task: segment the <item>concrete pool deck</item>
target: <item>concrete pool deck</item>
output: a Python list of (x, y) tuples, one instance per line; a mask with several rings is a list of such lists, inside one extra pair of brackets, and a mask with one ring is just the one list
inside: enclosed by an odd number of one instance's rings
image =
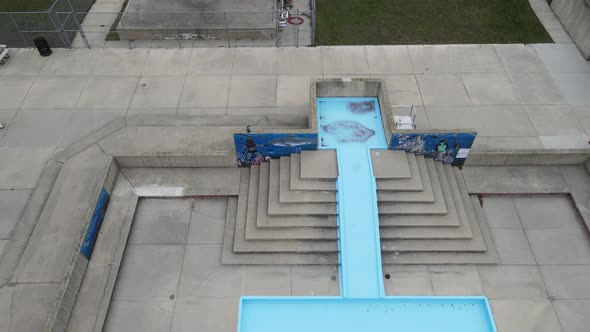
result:
[[(283, 126), (301, 128), (307, 125), (310, 79), (317, 77), (376, 77), (386, 79), (393, 104), (418, 105), (418, 125), (424, 128), (473, 128), (480, 131), (474, 149), (484, 152), (572, 149), (582, 155), (588, 148), (590, 101), (584, 87), (590, 79), (590, 64), (580, 60), (576, 49), (571, 44), (553, 45), (338, 47), (291, 49), (258, 49), (58, 50), (49, 58), (40, 58), (34, 50), (18, 50), (6, 66), (0, 66), (0, 121), (7, 127), (0, 131), (0, 187), (3, 235), (0, 244), (6, 250), (14, 228), (28, 201), (49, 185), (37, 180), (45, 162), (60, 151), (108, 123), (122, 136), (141, 137), (150, 148), (199, 152), (186, 137), (206, 141), (206, 133), (220, 139), (208, 141), (220, 151), (234, 147), (226, 142), (230, 133), (248, 124)], [(388, 291), (416, 295), (426, 294), (451, 295), (484, 294), (490, 298), (500, 331), (576, 331), (588, 323), (582, 315), (590, 305), (587, 285), (579, 279), (588, 275), (588, 240), (581, 228), (554, 223), (558, 218), (527, 214), (513, 198), (498, 198), (497, 208), (484, 205), (490, 223), (497, 222), (500, 227), (491, 227), (498, 246), (501, 264), (496, 266), (386, 266), (383, 272), (391, 275)], [(47, 275), (37, 275), (41, 279), (8, 284), (0, 290), (0, 324), (7, 322), (12, 331), (37, 331), (42, 327), (55, 295), (53, 282), (40, 282)], [(578, 192), (587, 196), (586, 175), (583, 166), (549, 166), (530, 170), (525, 181), (542, 192)], [(485, 183), (479, 173), (472, 176), (470, 192), (481, 192), (482, 183), (495, 184), (495, 192), (522, 193), (516, 172), (507, 167), (498, 167), (496, 174), (485, 167), (481, 172), (495, 175)], [(133, 151), (135, 146), (112, 143), (109, 151)], [(206, 322), (212, 311), (203, 310), (198, 322)], [(565, 162), (577, 163), (583, 157), (570, 154)], [(538, 244), (546, 240), (556, 245), (549, 250)], [(561, 211), (560, 216), (570, 213), (562, 206), (547, 211)], [(476, 172), (478, 168), (468, 165), (465, 172)], [(532, 198), (532, 203), (544, 206), (543, 201)], [(221, 125), (237, 127), (205, 129)], [(176, 128), (161, 129), (163, 123)], [(278, 274), (288, 279), (289, 272)], [(202, 135), (194, 137), (195, 128)], [(538, 159), (531, 164), (546, 162)]]

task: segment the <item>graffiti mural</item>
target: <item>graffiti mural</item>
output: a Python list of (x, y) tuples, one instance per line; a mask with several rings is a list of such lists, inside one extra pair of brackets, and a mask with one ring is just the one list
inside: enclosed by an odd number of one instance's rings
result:
[(290, 155), (294, 153), (298, 153), (305, 150), (317, 150), (317, 133), (295, 134), (285, 134), (277, 133), (267, 134), (249, 133), (247, 134), (234, 134), (234, 138), (237, 162), (240, 167), (259, 164), (263, 161)]
[(477, 134), (476, 132), (467, 132), (463, 133), (393, 133), (390, 144), (390, 149), (395, 150), (403, 150), (407, 152), (412, 152), (418, 154), (422, 154), (426, 157), (442, 162), (446, 164), (451, 164), (455, 166), (461, 166), (465, 161)]

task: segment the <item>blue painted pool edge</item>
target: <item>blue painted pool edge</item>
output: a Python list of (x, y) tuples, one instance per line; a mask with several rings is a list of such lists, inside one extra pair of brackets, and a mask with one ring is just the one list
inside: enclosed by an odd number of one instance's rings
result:
[[(354, 328), (355, 324), (376, 323), (372, 320), (381, 318), (380, 331), (421, 332), (497, 332), (490, 305), (488, 299), (483, 296), (387, 296), (379, 298), (345, 298), (337, 296), (282, 296), (278, 297), (262, 296), (245, 296), (240, 299), (237, 331), (274, 332), (280, 330), (290, 332), (301, 328), (308, 332), (325, 332), (329, 331), (348, 332), (354, 332), (369, 331), (364, 328)], [(420, 319), (426, 320), (426, 324), (435, 325), (435, 329), (423, 330), (424, 321), (412, 319), (412, 311), (407, 311), (406, 305), (410, 307), (415, 306), (445, 306), (446, 313), (442, 313), (444, 322), (436, 320), (437, 313), (436, 308), (424, 310), (426, 314), (420, 314)], [(274, 325), (271, 321), (274, 317), (264, 315), (263, 319), (259, 319), (261, 308), (265, 313), (271, 311), (267, 306), (272, 306), (273, 311), (288, 310), (292, 315), (278, 315), (288, 320), (289, 325), (283, 326), (282, 321)], [(477, 312), (466, 313), (465, 317), (476, 319), (466, 326), (465, 320), (454, 321), (457, 317), (447, 317), (462, 310), (454, 310), (453, 305), (460, 306), (475, 307)], [(334, 311), (330, 311), (333, 306), (338, 306), (338, 314), (344, 305), (348, 312), (362, 313), (360, 315), (346, 315), (335, 317)], [(368, 322), (366, 313), (374, 306), (375, 312)], [(317, 326), (306, 326), (305, 322), (318, 322)], [(388, 314), (378, 312), (384, 309), (392, 311)], [(392, 313), (397, 309), (402, 309), (398, 314)], [(386, 315), (397, 317), (390, 317), (383, 319)], [(343, 320), (337, 324), (336, 319)]]

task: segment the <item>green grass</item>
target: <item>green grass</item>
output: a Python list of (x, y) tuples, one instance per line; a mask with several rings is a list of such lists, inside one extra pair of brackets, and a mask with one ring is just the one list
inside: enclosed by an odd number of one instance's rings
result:
[(528, 0), (321, 0), (317, 2), (316, 44), (321, 45), (369, 45), (392, 44), (439, 44), (482, 43), (531, 43), (552, 42), (550, 37), (530, 7)]
[(37, 11), (46, 11), (52, 5), (55, 0), (0, 0), (0, 12), (10, 11), (11, 12), (18, 11), (22, 12)]

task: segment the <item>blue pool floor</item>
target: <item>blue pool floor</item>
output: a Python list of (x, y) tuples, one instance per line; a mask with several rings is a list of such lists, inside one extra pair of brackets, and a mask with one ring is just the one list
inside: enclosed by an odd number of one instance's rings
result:
[(266, 298), (244, 297), (241, 303), (241, 315), (239, 331), (274, 332), (325, 332), (329, 331), (348, 332), (390, 331), (410, 332), (494, 332), (488, 301), (483, 297), (384, 297), (373, 299), (354, 299), (338, 297), (300, 297)]

